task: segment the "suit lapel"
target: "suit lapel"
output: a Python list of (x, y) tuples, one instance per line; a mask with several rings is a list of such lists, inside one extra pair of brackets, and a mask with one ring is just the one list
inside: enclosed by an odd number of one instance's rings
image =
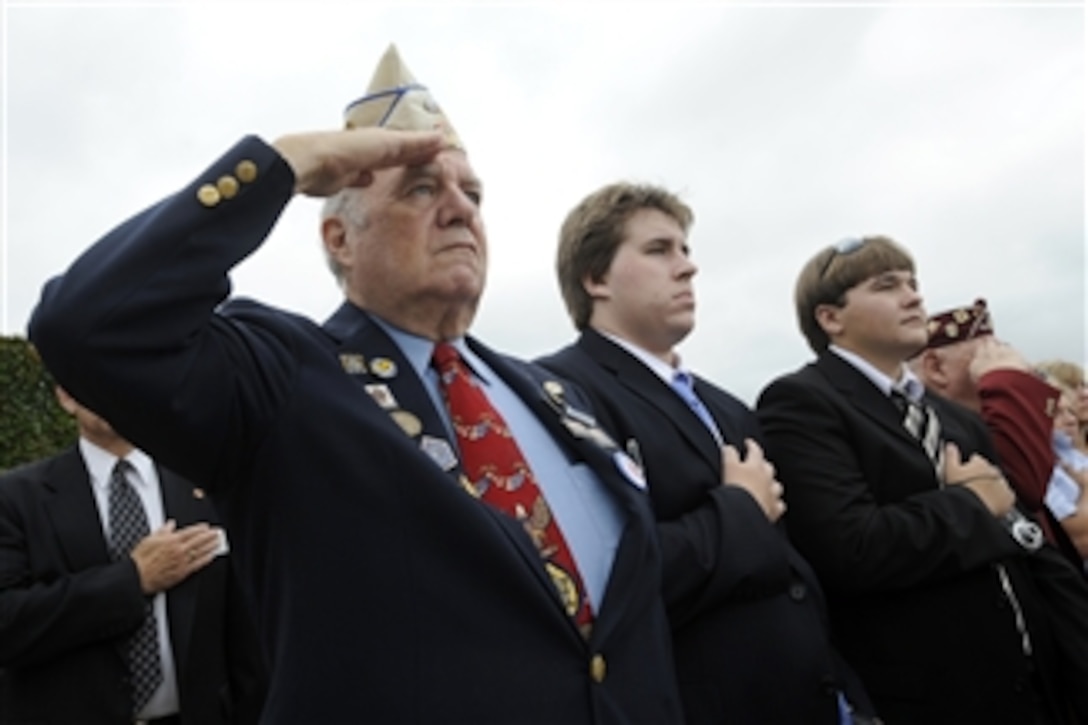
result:
[(861, 413), (889, 432), (892, 436), (903, 444), (914, 454), (924, 461), (929, 469), (933, 467), (925, 451), (918, 441), (907, 431), (902, 422), (902, 415), (893, 401), (862, 373), (832, 352), (824, 352), (814, 364), (818, 372)]
[[(723, 393), (708, 382), (695, 375), (694, 384), (697, 394), (709, 411), (717, 424), (724, 442), (737, 447), (743, 454), (745, 437), (759, 436), (757, 432), (746, 428), (743, 421), (737, 417), (737, 413), (731, 410), (719, 401)], [(717, 456), (716, 465), (720, 467), (720, 451), (715, 447), (710, 451)]]
[(862, 373), (833, 353), (827, 352), (820, 356), (815, 363), (816, 367), (832, 386), (852, 402), (859, 411), (898, 437), (913, 443), (916, 441), (903, 426), (900, 412), (893, 401)]
[[(198, 571), (167, 591), (167, 613), (172, 649), (180, 672), (188, 661), (189, 648), (202, 579)], [(165, 518), (175, 520), (178, 530), (199, 521), (207, 521), (207, 514), (189, 482), (167, 470), (157, 466)]]
[[(706, 426), (674, 390), (644, 364), (625, 350), (593, 330), (586, 330), (576, 344), (615, 377), (617, 381), (635, 395), (644, 400), (664, 415), (682, 434), (708, 463), (718, 471), (721, 465), (721, 455), (718, 444)], [(724, 437), (729, 426), (723, 427), (721, 417), (708, 405), (710, 410)]]
[(391, 423), (418, 444), (423, 452), (455, 481), (459, 481), (463, 473), (456, 453), (457, 449), (440, 414), (435, 408), (432, 398), (400, 349), (384, 330), (357, 307), (346, 302), (324, 326), (339, 342), (337, 351), (342, 369), (359, 385), (360, 391), (387, 414)]
[[(459, 486), (464, 473), (460, 463), (458, 449), (430, 395), (395, 342), (365, 312), (346, 302), (325, 325), (326, 330), (339, 340), (337, 351), (342, 367), (349, 376), (358, 383), (364, 396), (385, 410), (390, 419), (390, 424), (401, 428), (402, 434), (412, 438), (436, 465), (447, 474), (453, 484)], [(480, 502), (476, 507), (493, 522), (523, 559), (532, 575), (562, 611), (562, 602), (543, 566), (539, 553), (520, 523), (489, 505)], [(490, 351), (480, 356), (529, 404), (521, 381)], [(383, 402), (381, 388), (371, 386), (384, 386), (393, 397)], [(444, 466), (447, 451), (453, 460)], [(578, 637), (577, 630), (571, 621), (571, 632)], [(414, 421), (418, 422), (418, 427), (403, 425)], [(479, 346), (473, 345), (473, 350), (480, 354)], [(398, 419), (403, 414), (410, 416)]]
[[(626, 607), (631, 600), (628, 591), (644, 574), (639, 570), (647, 558), (646, 548), (653, 539), (653, 522), (645, 493), (621, 475), (616, 456), (626, 456), (616, 443), (595, 425), (588, 435), (577, 435), (578, 426), (570, 427), (563, 421), (569, 414), (546, 387), (560, 384), (553, 376), (545, 375), (543, 380), (535, 380), (474, 340), (469, 340), (470, 346), (515, 392), (537, 416), (544, 426), (575, 461), (584, 461), (618, 500), (626, 515), (625, 525), (619, 541), (602, 601), (599, 605), (591, 641), (601, 641), (621, 621)], [(584, 411), (575, 410), (575, 415), (589, 417)]]
[[(556, 415), (549, 408), (545, 400), (545, 394), (498, 355), (473, 339), (467, 339), (469, 346), (518, 396), (537, 416), (545, 427), (554, 434), (558, 433), (556, 425), (551, 425)], [(554, 585), (544, 569), (540, 554), (520, 523), (490, 506), (484, 506), (499, 524), (527, 563), (540, 583), (545, 587), (549, 595), (561, 609), (562, 603)], [(571, 631), (578, 635), (574, 623), (570, 621)]]
[(78, 571), (107, 564), (110, 558), (100, 516), (85, 463), (76, 446), (56, 457), (44, 485), (52, 489), (52, 495), (47, 499), (46, 509), (68, 564), (70, 571)]
[[(94, 495), (86, 464), (76, 445), (55, 458), (47, 474), (43, 485), (51, 489), (52, 495), (45, 501), (45, 508), (70, 571), (76, 572), (107, 565), (111, 560), (102, 521)], [(117, 638), (111, 647), (123, 663), (127, 658), (124, 638)]]

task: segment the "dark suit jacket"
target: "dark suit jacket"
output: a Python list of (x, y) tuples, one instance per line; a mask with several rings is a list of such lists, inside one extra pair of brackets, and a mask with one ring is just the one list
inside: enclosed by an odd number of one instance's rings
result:
[[(1054, 665), (1054, 643), (1041, 600), (1030, 575), (1028, 556), (970, 490), (962, 486), (939, 487), (932, 464), (919, 444), (905, 431), (895, 404), (857, 370), (830, 351), (803, 369), (774, 381), (759, 397), (758, 414), (787, 495), (790, 536), (819, 574), (828, 595), (833, 633), (840, 649), (861, 676), (881, 715), (891, 724), (1033, 722), (1038, 712), (1029, 660), (1024, 654), (1014, 608), (1003, 591), (1000, 569), (1006, 573), (1027, 623), (1035, 653), (1034, 662), (1048, 703), (1062, 675)], [(945, 439), (957, 443), (966, 458), (974, 452), (996, 461), (982, 420), (962, 407), (927, 395), (939, 417)]]
[[(144, 619), (145, 609), (136, 566), (129, 558), (111, 562), (85, 464), (76, 446), (56, 456), (18, 468), (0, 477), (0, 667), (7, 669), (5, 700), (0, 706), (0, 721), (20, 723), (119, 723), (132, 720), (124, 643)], [(167, 611), (183, 724), (257, 722), (263, 693), (263, 673), (252, 625), (232, 578), (229, 555), (221, 557), (167, 592)], [(197, 522), (218, 520), (209, 500), (195, 495), (191, 483), (159, 467), (164, 512), (181, 527)]]
[[(588, 643), (566, 614), (531, 542), (519, 524), (467, 495), (458, 484), (459, 468), (444, 470), (424, 451), (429, 437), (446, 438), (445, 430), (419, 379), (389, 337), (361, 311), (347, 304), (322, 329), (308, 320), (247, 301), (215, 309), (229, 290), (228, 269), (258, 246), (293, 193), (294, 175), (272, 148), (250, 137), (223, 156), (191, 186), (116, 229), (48, 287), (31, 325), (31, 335), (57, 380), (144, 449), (214, 489), (229, 527), (272, 668), (272, 686), (265, 712), (268, 722), (665, 723), (681, 720), (660, 585), (660, 556), (647, 495), (619, 473), (613, 448), (590, 428), (575, 425), (566, 406), (582, 407), (575, 390), (549, 395), (544, 370), (497, 355), (472, 340), (470, 344), (528, 405), (574, 464), (592, 466), (626, 520), (607, 587)], [(197, 188), (233, 172), (243, 159), (255, 162), (259, 177), (213, 209), (198, 203)], [(399, 408), (419, 422), (405, 430), (366, 391), (370, 383), (388, 384)]]
[[(790, 725), (838, 722), (835, 696), (841, 683), (828, 639), (822, 592), (811, 569), (767, 518), (753, 498), (740, 487), (722, 486), (721, 450), (709, 431), (679, 396), (636, 357), (595, 331), (587, 329), (576, 343), (539, 362), (573, 381), (589, 393), (602, 425), (622, 442), (633, 441), (645, 468), (665, 558), (664, 592), (673, 628), (677, 672), (687, 718), (692, 723), (758, 723)], [(726, 440), (743, 452), (745, 437), (763, 441), (755, 416), (737, 398), (697, 377), (695, 387)], [(861, 693), (853, 693), (864, 708), (868, 700)]]

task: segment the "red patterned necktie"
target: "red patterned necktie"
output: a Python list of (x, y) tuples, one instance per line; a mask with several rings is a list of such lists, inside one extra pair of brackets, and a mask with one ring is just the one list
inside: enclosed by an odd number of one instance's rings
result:
[(522, 453), (505, 421), (474, 382), (458, 351), (450, 343), (440, 342), (435, 347), (433, 358), (462, 457), (463, 468), (469, 479), (466, 488), (469, 492), (520, 522), (536, 546), (569, 616), (573, 617), (583, 635), (588, 637), (593, 617), (582, 579), (563, 535)]

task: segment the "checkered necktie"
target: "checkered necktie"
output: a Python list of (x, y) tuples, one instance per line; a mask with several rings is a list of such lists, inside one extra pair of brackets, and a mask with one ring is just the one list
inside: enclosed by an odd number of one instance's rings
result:
[(436, 345), (432, 361), (439, 374), (441, 386), (461, 453), (464, 470), (469, 480), (462, 482), (467, 491), (520, 522), (537, 548), (568, 615), (572, 617), (583, 635), (588, 637), (593, 617), (582, 579), (565, 539), (522, 453), (505, 421), (474, 382), (459, 353), (451, 344), (441, 342)]
[(944, 451), (939, 418), (931, 406), (923, 402), (916, 402), (899, 390), (893, 389), (891, 395), (903, 415), (902, 424), (910, 435), (917, 440), (933, 464), (937, 478), (943, 486)]
[[(108, 505), (109, 509), (110, 543), (111, 557), (116, 561), (128, 556), (136, 544), (150, 533), (148, 519), (140, 498), (127, 479), (126, 473), (132, 469), (131, 463), (119, 458), (113, 469), (110, 481)], [(127, 643), (129, 668), (132, 684), (133, 714), (138, 713), (163, 681), (163, 674), (159, 651), (156, 622), (153, 612), (151, 599), (145, 601), (145, 617), (140, 627)]]

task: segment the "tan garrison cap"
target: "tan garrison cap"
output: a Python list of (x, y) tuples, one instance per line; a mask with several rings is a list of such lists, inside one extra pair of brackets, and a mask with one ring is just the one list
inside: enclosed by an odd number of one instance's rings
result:
[(401, 58), (395, 45), (391, 44), (379, 62), (365, 96), (351, 103), (345, 110), (345, 124), (347, 128), (376, 127), (404, 130), (440, 130), (444, 133), (448, 146), (463, 149), (461, 140), (445, 115), (426, 87), (418, 83)]

